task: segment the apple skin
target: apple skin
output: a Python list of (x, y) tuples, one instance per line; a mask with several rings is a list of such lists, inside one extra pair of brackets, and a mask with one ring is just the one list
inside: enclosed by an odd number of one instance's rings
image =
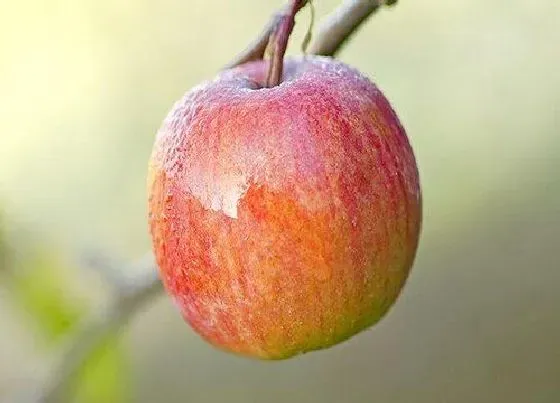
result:
[(157, 134), (149, 168), (149, 220), (154, 250), (164, 286), (189, 324), (208, 342), (226, 351), (263, 359), (281, 359), (334, 345), (367, 328), (382, 318), (397, 298), (407, 278), (416, 253), (421, 225), (421, 195), (417, 165), (405, 131), (384, 95), (370, 80), (346, 65), (326, 57), (308, 56), (286, 60), (282, 84), (272, 88), (263, 88), (269, 63), (263, 61), (251, 62), (220, 74), (216, 79), (196, 87), (176, 103)]

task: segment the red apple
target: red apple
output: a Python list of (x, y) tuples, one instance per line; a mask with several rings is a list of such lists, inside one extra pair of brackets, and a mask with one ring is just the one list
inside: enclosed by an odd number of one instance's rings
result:
[(421, 196), (417, 167), (407, 136), (391, 106), (379, 89), (359, 72), (330, 58), (310, 56), (286, 60), (282, 84), (266, 89), (267, 61), (251, 62), (220, 74), (216, 79), (196, 87), (174, 106), (158, 133), (151, 158), (149, 180), (149, 216), (154, 249), (163, 282), (188, 323), (206, 340), (224, 350), (265, 359), (280, 359), (334, 345), (373, 325), (390, 309), (404, 285), (415, 256), (421, 224)]

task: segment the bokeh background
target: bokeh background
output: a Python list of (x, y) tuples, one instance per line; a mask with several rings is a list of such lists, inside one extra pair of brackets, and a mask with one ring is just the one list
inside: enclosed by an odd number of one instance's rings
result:
[[(461, 402), (554, 403), (560, 401), (560, 33), (560, 2), (515, 0), (401, 1), (395, 8), (376, 14), (339, 56), (374, 79), (391, 100), (409, 134), (419, 162), (424, 191), (425, 219), (420, 251), (406, 290), (386, 319), (376, 327), (335, 348), (283, 362), (263, 363), (223, 354), (204, 343), (183, 322), (167, 298), (159, 298), (137, 315), (124, 334), (91, 357), (79, 379), (77, 402), (387, 402)], [(255, 36), (281, 0), (163, 0), (159, 1), (91, 0), (24, 0), (0, 2), (0, 399), (10, 403), (21, 390), (32, 389), (49, 373), (50, 363), (82, 318), (105, 302), (109, 288), (81, 257), (97, 250), (126, 261), (142, 256), (149, 247), (146, 219), (145, 171), (154, 135), (169, 107), (191, 86), (211, 77)], [(301, 12), (290, 52), (297, 53), (309, 20), (309, 10)], [(339, 3), (335, 0), (314, 0), (319, 17)]]

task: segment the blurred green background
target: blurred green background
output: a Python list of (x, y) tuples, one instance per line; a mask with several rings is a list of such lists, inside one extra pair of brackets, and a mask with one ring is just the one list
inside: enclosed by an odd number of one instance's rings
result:
[[(116, 341), (90, 359), (80, 379), (76, 402), (430, 402), (464, 402), (551, 403), (560, 401), (560, 161), (560, 2), (513, 0), (401, 1), (396, 7), (375, 15), (339, 56), (371, 76), (391, 100), (409, 134), (419, 162), (424, 190), (425, 216), (423, 236), (416, 264), (404, 293), (388, 317), (376, 327), (335, 348), (283, 362), (262, 363), (227, 355), (206, 345), (183, 322), (168, 299), (160, 298), (135, 318), (120, 341)], [(193, 85), (211, 77), (259, 32), (281, 0), (172, 0), (131, 2), (120, 0), (0, 1), (0, 400), (12, 401), (15, 392), (33, 388), (49, 372), (49, 363), (80, 319), (106, 299), (107, 288), (94, 272), (83, 267), (82, 254), (101, 249), (130, 260), (148, 251), (145, 181), (147, 162), (155, 133), (171, 104)], [(310, 17), (307, 9), (300, 14), (290, 53), (297, 53)], [(332, 9), (337, 0), (314, 0), (319, 17)]]

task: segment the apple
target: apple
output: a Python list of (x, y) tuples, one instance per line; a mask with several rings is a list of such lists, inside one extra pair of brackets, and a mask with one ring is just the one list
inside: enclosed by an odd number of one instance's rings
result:
[(149, 168), (149, 219), (153, 245), (163, 284), (192, 328), (211, 344), (229, 352), (264, 359), (281, 359), (338, 344), (379, 321), (395, 302), (408, 276), (417, 248), (421, 224), (421, 193), (416, 162), (403, 127), (384, 95), (370, 80), (351, 67), (327, 57), (307, 56), (286, 59), (281, 83), (270, 88), (265, 85), (269, 63), (260, 59), (220, 73), (215, 79), (197, 86), (176, 103), (157, 134)]

